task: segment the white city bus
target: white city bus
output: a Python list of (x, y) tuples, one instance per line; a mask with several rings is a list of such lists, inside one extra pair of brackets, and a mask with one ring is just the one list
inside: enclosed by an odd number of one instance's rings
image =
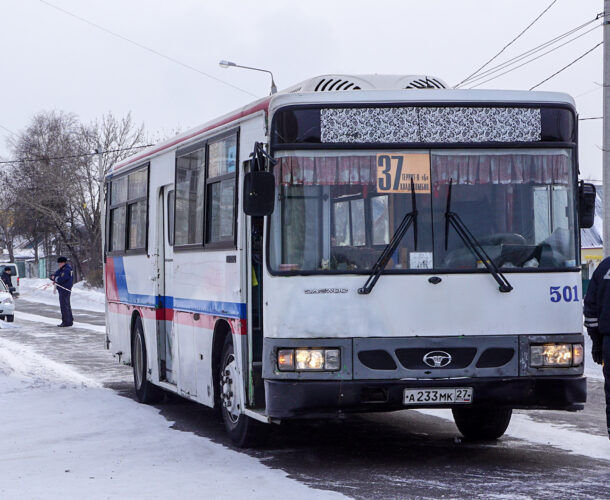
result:
[(164, 390), (221, 410), (226, 428), (236, 445), (250, 445), (266, 424), (296, 418), (339, 416), (346, 413), (428, 407), (452, 408), (459, 431), (470, 438), (493, 439), (503, 435), (514, 408), (581, 410), (586, 399), (583, 354), (579, 229), (591, 224), (591, 186), (578, 184), (577, 117), (571, 97), (560, 93), (446, 89), (442, 81), (430, 77), (333, 75), (313, 78), (155, 146), (113, 167), (107, 177), (105, 268), (107, 303), (107, 346), (120, 361), (133, 366), (137, 399), (146, 403), (158, 401)]

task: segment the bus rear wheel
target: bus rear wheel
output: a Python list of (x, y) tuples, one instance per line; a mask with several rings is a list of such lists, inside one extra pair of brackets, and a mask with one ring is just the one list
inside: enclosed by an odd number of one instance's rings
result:
[(220, 401), (220, 410), (226, 431), (233, 444), (240, 448), (249, 448), (258, 446), (263, 442), (266, 429), (265, 425), (243, 414), (241, 406), (244, 402), (237, 396), (239, 389), (239, 377), (231, 334), (226, 337), (222, 351), (218, 377)]
[(512, 409), (500, 408), (453, 408), (452, 411), (455, 423), (459, 430), (465, 438), (473, 440), (493, 440), (497, 439), (503, 435), (508, 427), (512, 414)]
[(153, 385), (147, 378), (147, 359), (145, 339), (141, 319), (137, 316), (134, 327), (134, 332), (132, 340), (132, 362), (134, 378), (134, 384), (137, 400), (142, 403), (151, 404), (159, 402), (163, 396), (163, 391), (159, 388)]

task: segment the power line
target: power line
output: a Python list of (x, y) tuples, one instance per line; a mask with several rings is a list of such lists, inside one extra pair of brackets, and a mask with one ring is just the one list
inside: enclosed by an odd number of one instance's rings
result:
[(580, 121), (593, 120), (599, 120), (604, 118), (602, 117), (587, 117), (583, 118), (579, 118), (578, 120)]
[[(94, 152), (90, 153), (85, 153), (73, 155), (69, 155), (54, 157), (25, 158), (16, 159), (14, 160), (0, 161), (0, 164), (10, 164), (24, 162), (32, 162), (54, 160), (58, 160), (79, 158), (98, 155), (100, 153)], [(146, 144), (148, 145), (137, 146), (126, 148), (111, 150), (102, 151), (101, 155), (102, 154), (134, 150), (135, 149), (140, 149), (152, 146), (152, 144)]]
[(486, 62), (479, 68), (470, 75), (456, 85), (454, 86), (457, 87), (466, 81), (470, 79), (484, 68), (494, 60), (501, 54), (511, 45), (533, 26), (556, 2), (556, 0), (553, 0), (530, 24), (515, 37), (498, 52), (490, 59)]
[(120, 34), (64, 9), (45, 0), (38, 0), (42, 3), (61, 12), (104, 32), (109, 34), (149, 52), (200, 74), (206, 77), (233, 88), (256, 98), (260, 97), (259, 96), (235, 85), (205, 72), (173, 57), (169, 56)]
[[(483, 72), (465, 83), (471, 84), (494, 74), (508, 67), (512, 66), (518, 62), (551, 46), (573, 34), (598, 20), (599, 16), (595, 18), (537, 46), (522, 53), (506, 61)], [(580, 34), (558, 46), (554, 47), (541, 55), (540, 57), (560, 48), (597, 29), (602, 24), (600, 24)], [(501, 73), (505, 74), (511, 70)], [(512, 69), (517, 69), (521, 65)], [(534, 58), (532, 61), (538, 59)]]
[(501, 73), (491, 77), (483, 81), (476, 83), (468, 88), (472, 89), (489, 82), (494, 80), (504, 75), (516, 70), (537, 60), (551, 53), (585, 35), (602, 25), (599, 25), (567, 41), (562, 44), (552, 48), (536, 57), (530, 59)]
[(12, 135), (17, 136), (17, 134), (11, 130), (4, 126), (0, 124), (0, 128), (1, 128), (6, 131)]
[(540, 82), (529, 89), (532, 90), (536, 88), (554, 77), (566, 69), (571, 66), (584, 57), (595, 50), (595, 49), (603, 44), (603, 41), (597, 44), (593, 47), (571, 62), (559, 70)]
[(599, 90), (603, 88), (603, 85), (598, 85), (597, 87), (590, 89), (586, 91), (575, 96), (574, 97), (574, 98), (578, 98), (589, 94)]

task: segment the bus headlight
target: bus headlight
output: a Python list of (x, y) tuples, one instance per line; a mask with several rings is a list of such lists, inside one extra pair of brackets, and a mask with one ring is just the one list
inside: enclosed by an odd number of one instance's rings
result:
[(530, 365), (533, 367), (563, 367), (578, 366), (582, 364), (584, 357), (583, 344), (545, 344), (543, 345), (534, 345), (530, 346)]
[(324, 351), (320, 349), (297, 349), (295, 357), (296, 361), (296, 370), (320, 370), (324, 368)]
[(584, 359), (584, 348), (582, 344), (573, 344), (573, 366), (579, 366), (583, 363)]
[(320, 349), (299, 348), (295, 349), (280, 349), (277, 353), (278, 370), (283, 371), (336, 371), (340, 369), (340, 349)]

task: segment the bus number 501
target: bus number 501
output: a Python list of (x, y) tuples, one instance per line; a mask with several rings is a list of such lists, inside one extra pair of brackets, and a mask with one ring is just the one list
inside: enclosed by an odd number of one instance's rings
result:
[(578, 293), (578, 287), (575, 285), (571, 287), (569, 286), (564, 286), (563, 288), (559, 286), (550, 286), (550, 301), (556, 303), (561, 301), (570, 302), (575, 302), (579, 300)]

